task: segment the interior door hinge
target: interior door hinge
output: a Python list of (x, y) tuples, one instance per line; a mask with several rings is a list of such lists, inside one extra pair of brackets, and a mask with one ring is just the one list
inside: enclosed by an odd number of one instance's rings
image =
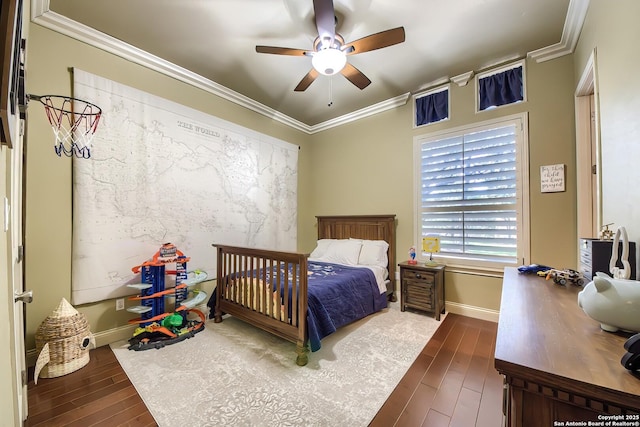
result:
[(19, 245), (17, 249), (18, 249), (17, 260), (16, 262), (19, 263), (23, 261), (24, 257), (24, 247), (23, 245)]
[(596, 165), (592, 165), (591, 170), (592, 174), (595, 175), (597, 174), (597, 169)]
[(28, 385), (28, 378), (26, 370), (22, 370), (21, 373), (21, 379), (23, 387)]

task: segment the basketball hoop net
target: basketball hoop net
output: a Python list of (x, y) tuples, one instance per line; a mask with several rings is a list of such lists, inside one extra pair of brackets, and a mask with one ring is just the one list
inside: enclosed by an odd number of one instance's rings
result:
[(68, 157), (90, 158), (91, 141), (97, 128), (102, 111), (99, 107), (92, 103), (75, 98), (55, 95), (29, 95), (30, 99), (38, 100), (44, 105), (48, 120), (53, 130), (55, 138), (54, 150), (59, 157), (63, 154)]

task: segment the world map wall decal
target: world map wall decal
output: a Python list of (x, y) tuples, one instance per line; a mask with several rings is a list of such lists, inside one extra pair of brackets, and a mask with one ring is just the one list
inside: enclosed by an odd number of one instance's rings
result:
[(296, 250), (297, 228), (297, 174), (298, 146), (251, 130), (168, 100), (74, 68), (74, 96), (89, 100), (102, 108), (101, 125), (93, 138), (91, 159), (73, 159), (73, 178), (72, 304), (81, 304), (124, 296), (132, 293), (126, 284), (140, 282), (130, 269), (149, 259), (163, 243), (172, 242), (190, 259), (188, 268), (204, 270), (210, 278), (215, 277), (215, 252), (212, 243), (259, 247), (287, 251)]

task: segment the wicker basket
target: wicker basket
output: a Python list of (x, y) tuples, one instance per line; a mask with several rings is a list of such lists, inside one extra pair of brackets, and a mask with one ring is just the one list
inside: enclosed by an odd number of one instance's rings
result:
[[(39, 355), (37, 364), (41, 362), (41, 357), (46, 360), (42, 360), (39, 376), (45, 378), (53, 378), (68, 374), (81, 368), (89, 362), (90, 358), (89, 354), (90, 344), (94, 343), (86, 316), (80, 313), (63, 298), (56, 310), (41, 323), (35, 334), (36, 344), (36, 350)], [(36, 383), (38, 375), (34, 374)]]

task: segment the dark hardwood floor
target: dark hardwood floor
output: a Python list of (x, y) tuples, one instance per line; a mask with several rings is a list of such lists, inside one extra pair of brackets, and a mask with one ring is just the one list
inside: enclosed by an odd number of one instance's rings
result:
[(89, 363), (81, 369), (68, 375), (55, 378), (40, 378), (36, 386), (33, 381), (33, 369), (30, 370), (30, 380), (28, 386), (28, 417), (24, 426), (76, 426), (80, 427), (97, 426), (153, 426), (157, 425), (139, 395), (119, 364), (109, 346), (103, 346), (91, 351)]
[(498, 427), (502, 425), (503, 380), (494, 367), (494, 356), (497, 328), (497, 323), (479, 320), (453, 314), (448, 314), (441, 325), (371, 422), (370, 427), (408, 426), (423, 426)]
[[(455, 426), (500, 427), (502, 422), (502, 378), (495, 370), (493, 357), (498, 324), (448, 313), (441, 325), (370, 424), (371, 427), (410, 426)], [(31, 379), (28, 387), (29, 413), (25, 426), (153, 426), (157, 425), (108, 346), (92, 350), (90, 364), (78, 371), (58, 378), (40, 379), (36, 386)]]

